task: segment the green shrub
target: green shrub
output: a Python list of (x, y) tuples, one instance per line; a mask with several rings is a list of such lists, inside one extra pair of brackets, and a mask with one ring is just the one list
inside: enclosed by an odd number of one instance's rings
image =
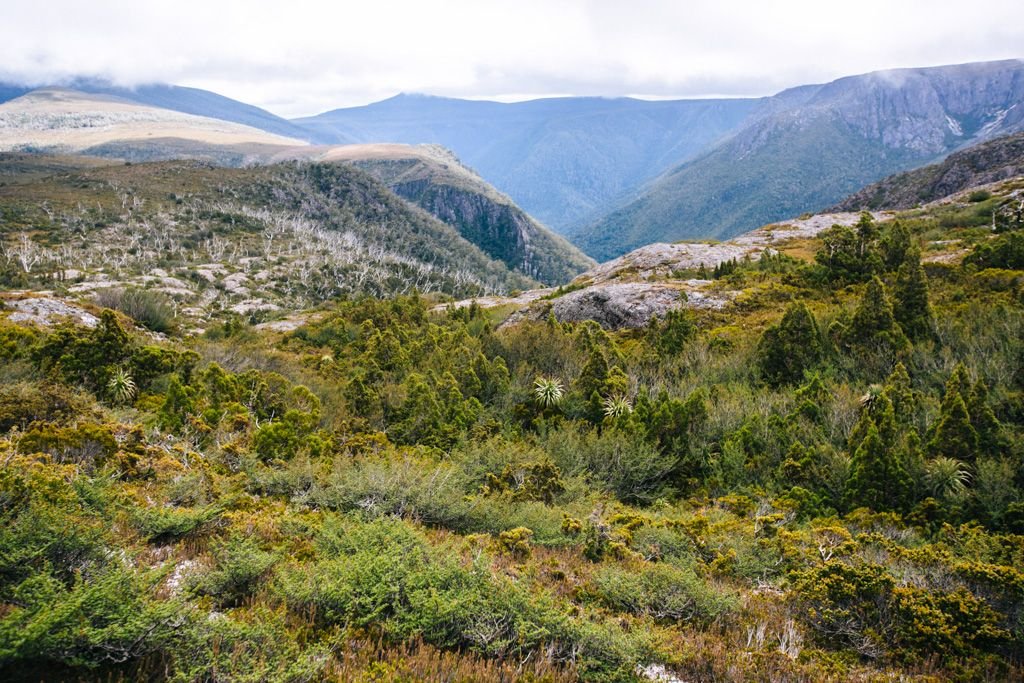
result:
[[(291, 609), (303, 612), (314, 608), (318, 620), (326, 624), (344, 624), (380, 630), (387, 639), (400, 642), (415, 636), (442, 648), (465, 648), (489, 657), (524, 657), (544, 644), (555, 661), (565, 661), (573, 653), (594, 668), (625, 672), (636, 666), (639, 648), (613, 629), (566, 616), (565, 608), (543, 595), (532, 594), (523, 586), (494, 576), (483, 562), (463, 567), (454, 548), (428, 544), (422, 535), (401, 521), (391, 519), (362, 524), (337, 522), (327, 525), (318, 545), (322, 559), (306, 567), (287, 567), (282, 571), (278, 589)], [(598, 641), (614, 645), (598, 650)]]
[(148, 541), (158, 543), (182, 537), (198, 531), (220, 515), (220, 509), (214, 506), (194, 508), (162, 507), (140, 508), (133, 510), (132, 515), (137, 529)]
[(198, 621), (169, 651), (174, 666), (169, 680), (175, 683), (192, 683), (198, 681), (304, 681), (323, 680), (330, 661), (331, 642), (315, 642), (306, 630), (296, 630), (286, 611), (259, 606), (249, 611), (235, 610), (228, 614), (220, 614)]
[(599, 600), (613, 609), (669, 622), (688, 622), (709, 623), (737, 608), (735, 596), (711, 588), (695, 574), (692, 569), (659, 563), (630, 567), (611, 565), (601, 566), (595, 574), (593, 590)]
[(95, 303), (104, 308), (120, 311), (139, 324), (154, 332), (165, 333), (171, 332), (175, 325), (175, 317), (173, 305), (163, 294), (150, 290), (135, 288), (111, 288), (100, 290), (95, 296)]
[(81, 576), (69, 587), (45, 572), (25, 580), (11, 592), (15, 607), (0, 618), (0, 662), (22, 661), (45, 672), (47, 663), (92, 669), (105, 665), (125, 663), (166, 648), (186, 626), (191, 616), (187, 606), (174, 600), (158, 600), (152, 596), (158, 577), (134, 573), (125, 569), (113, 568), (88, 576)]
[(663, 453), (645, 440), (619, 428), (607, 427), (603, 431), (567, 426), (550, 433), (542, 445), (560, 470), (568, 476), (587, 476), (614, 494), (622, 501), (642, 504), (649, 503), (666, 494), (670, 485), (667, 477), (677, 466), (677, 457), (671, 453)]
[(219, 606), (230, 606), (238, 604), (256, 589), (260, 581), (266, 577), (277, 561), (277, 557), (272, 553), (264, 551), (250, 538), (233, 537), (225, 541), (221, 541), (216, 544), (213, 551), (215, 562), (214, 567), (195, 578), (191, 585), (192, 589), (199, 594), (213, 596)]
[(77, 464), (92, 468), (102, 466), (106, 460), (114, 455), (118, 449), (118, 444), (110, 428), (106, 426), (86, 423), (76, 427), (67, 427), (35, 426), (23, 436), (18, 445), (19, 450), (24, 454), (41, 453), (49, 454), (56, 462)]
[(57, 384), (30, 382), (18, 382), (10, 384), (0, 384), (0, 433), (8, 431), (13, 427), (24, 429), (34, 422), (44, 422), (63, 423), (75, 418), (91, 417), (94, 405), (92, 400), (81, 393)]
[(805, 304), (794, 304), (788, 308), (778, 325), (768, 328), (763, 335), (758, 346), (757, 361), (761, 375), (767, 383), (776, 386), (802, 380), (806, 372), (812, 369), (820, 361), (823, 351), (821, 338), (813, 316)]
[(849, 647), (868, 657), (879, 657), (887, 653), (897, 657), (920, 660), (937, 655), (949, 659), (977, 656), (980, 652), (994, 652), (1009, 642), (1010, 634), (1000, 626), (1001, 616), (985, 602), (963, 588), (929, 590), (910, 586), (901, 586), (882, 566), (871, 564), (856, 566), (834, 560), (796, 575), (795, 587), (803, 602), (805, 618), (825, 642), (842, 647)]

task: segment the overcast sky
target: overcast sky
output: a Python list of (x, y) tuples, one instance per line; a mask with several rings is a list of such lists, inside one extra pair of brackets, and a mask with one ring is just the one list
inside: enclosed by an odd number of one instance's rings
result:
[(122, 84), (165, 82), (209, 89), (268, 109), (283, 116), (297, 116), (379, 100), (401, 92), (509, 100), (558, 95), (673, 97), (768, 95), (787, 87), (880, 69), (1024, 57), (1024, 30), (1020, 0), (991, 0), (975, 4), (960, 1), (700, 0), (372, 0), (320, 2), (301, 0), (0, 0), (0, 80), (20, 80), (38, 84), (78, 75), (106, 77)]

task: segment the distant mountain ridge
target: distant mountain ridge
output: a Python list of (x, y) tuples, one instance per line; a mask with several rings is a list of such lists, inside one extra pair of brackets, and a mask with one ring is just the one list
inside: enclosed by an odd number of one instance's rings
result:
[(309, 147), (304, 140), (276, 135), (261, 129), (217, 118), (195, 115), (144, 104), (112, 95), (90, 93), (60, 88), (42, 88), (0, 104), (0, 151), (46, 151), (60, 153), (84, 153), (96, 156), (113, 156), (136, 160), (155, 158), (189, 157), (228, 162), (236, 156), (239, 163), (249, 157), (291, 147)]
[(315, 116), (294, 120), (319, 138), (339, 142), (392, 142), (412, 144), (431, 143), (443, 145), (540, 221), (561, 233), (596, 218), (662, 171), (694, 155), (738, 126), (759, 102), (752, 99), (650, 101), (622, 98), (553, 98), (514, 103), (465, 100), (406, 94), (366, 106), (335, 110)]
[[(316, 159), (321, 152), (317, 144), (391, 143), (444, 145), (503, 194), (597, 259), (605, 260), (646, 244), (698, 238), (725, 238), (786, 217), (822, 209), (889, 175), (939, 161), (954, 152), (997, 137), (1024, 131), (1024, 61), (1006, 61), (882, 71), (788, 89), (774, 96), (760, 99), (647, 101), (624, 98), (551, 98), (509, 104), (405, 94), (362, 107), (345, 108), (291, 121), (219, 95), (196, 89), (154, 85), (125, 90), (100, 81), (75, 81), (83, 90), (144, 105), (238, 124), (313, 145), (295, 157)], [(188, 157), (235, 165), (282, 157), (269, 146), (204, 146), (188, 140), (155, 137), (151, 140), (113, 140), (89, 149), (89, 153), (135, 160)], [(0, 83), (0, 102), (26, 94), (24, 86)], [(403, 191), (423, 207), (432, 202), (412, 184), (402, 184)], [(517, 259), (522, 245), (511, 245), (502, 259)]]
[[(278, 135), (313, 142), (319, 142), (309, 130), (260, 108), (206, 90), (165, 84), (142, 85), (131, 88), (114, 85), (104, 80), (83, 78), (49, 85), (55, 87), (93, 94), (110, 95), (138, 103), (188, 114), (219, 119), (253, 127)], [(8, 83), (0, 83), (0, 104), (40, 88)]]
[(651, 242), (710, 237), (724, 238), (788, 216), (825, 207), (867, 184), (892, 173), (925, 164), (962, 147), (1024, 129), (1024, 61), (1009, 61), (878, 72), (786, 91), (763, 102), (738, 131), (706, 153), (667, 172), (638, 197), (593, 224), (568, 236), (585, 251), (601, 261)]

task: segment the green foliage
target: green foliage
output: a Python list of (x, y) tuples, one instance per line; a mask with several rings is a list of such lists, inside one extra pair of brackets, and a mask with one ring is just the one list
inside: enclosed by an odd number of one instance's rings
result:
[(560, 402), (563, 395), (563, 388), (560, 380), (552, 378), (538, 377), (534, 383), (534, 390), (536, 399), (541, 406), (545, 408), (552, 407)]
[(821, 359), (823, 351), (820, 335), (812, 314), (805, 304), (795, 304), (789, 307), (778, 325), (769, 328), (764, 332), (758, 347), (758, 364), (762, 377), (770, 384), (776, 386), (800, 381), (806, 372), (812, 369)]
[(877, 374), (886, 373), (910, 351), (910, 342), (897, 321), (885, 287), (881, 280), (876, 276), (871, 279), (855, 311), (848, 327), (841, 336), (842, 345), (870, 371)]
[(887, 447), (880, 436), (877, 427), (873, 424), (868, 427), (866, 435), (853, 454), (851, 462), (850, 498), (854, 505), (862, 505), (877, 510), (898, 510), (907, 507), (911, 485), (910, 478), (899, 458), (899, 453)]
[(816, 262), (824, 269), (826, 281), (837, 286), (866, 281), (881, 269), (882, 263), (874, 247), (873, 241), (877, 234), (872, 221), (863, 219), (858, 225), (856, 230), (838, 224), (820, 234), (822, 245), (815, 255)]
[(882, 566), (870, 564), (856, 566), (833, 560), (822, 566), (797, 575), (796, 588), (805, 604), (804, 616), (822, 640), (828, 644), (851, 647), (864, 656), (876, 658), (887, 654), (922, 659), (937, 653), (951, 659), (995, 650), (1007, 642), (1009, 635), (999, 624), (998, 616), (985, 602), (964, 589), (930, 591), (899, 585)]
[(674, 454), (662, 452), (622, 428), (610, 427), (600, 431), (594, 429), (565, 427), (549, 435), (544, 446), (554, 462), (564, 474), (571, 476), (588, 476), (603, 488), (613, 493), (623, 501), (643, 503), (652, 502), (667, 492), (669, 485), (668, 476), (677, 466), (677, 458)]
[(308, 570), (284, 569), (279, 589), (293, 610), (315, 607), (318, 620), (328, 623), (378, 627), (386, 637), (401, 640), (418, 634), (427, 643), (448, 647), (464, 647), (483, 654), (506, 656), (526, 652), (545, 642), (559, 649), (584, 647), (584, 655), (593, 657), (583, 625), (569, 620), (554, 604), (531, 596), (477, 566), (462, 567), (444, 547), (432, 548), (420, 535), (401, 522), (383, 521), (341, 529), (329, 527), (319, 543), (326, 558), (317, 562)]
[(963, 264), (977, 267), (978, 269), (995, 268), (1020, 270), (1024, 269), (1024, 232), (1014, 231), (1000, 236), (992, 240), (977, 245), (971, 253), (964, 258)]
[(499, 476), (487, 474), (487, 493), (504, 493), (512, 500), (537, 501), (552, 504), (557, 496), (566, 489), (558, 467), (550, 462), (532, 462), (521, 465), (506, 464)]
[(680, 353), (685, 347), (687, 343), (695, 337), (697, 329), (692, 312), (683, 309), (675, 309), (667, 311), (662, 321), (652, 318), (647, 331), (649, 343), (661, 356), (672, 356)]
[(174, 601), (155, 599), (153, 577), (141, 576), (120, 568), (112, 568), (77, 580), (69, 586), (44, 572), (20, 583), (10, 594), (17, 606), (0, 620), (0, 661), (18, 660), (44, 666), (48, 663), (92, 669), (111, 664), (121, 664), (161, 650), (171, 644), (189, 620), (188, 608)]
[(107, 392), (116, 403), (125, 403), (131, 401), (135, 396), (137, 392), (137, 387), (134, 380), (127, 370), (120, 368), (112, 372), (106, 387)]
[(171, 303), (167, 298), (158, 292), (150, 290), (134, 288), (120, 289), (113, 288), (100, 290), (96, 296), (96, 302), (99, 306), (120, 311), (139, 324), (154, 332), (167, 333), (174, 329), (175, 321), (174, 311)]
[(917, 341), (935, 338), (935, 327), (934, 316), (929, 301), (927, 280), (917, 250), (909, 251), (899, 268), (893, 293), (893, 314), (900, 327), (910, 339)]
[(90, 468), (100, 467), (118, 451), (118, 445), (114, 435), (108, 427), (86, 423), (79, 426), (67, 428), (36, 426), (27, 431), (18, 444), (19, 451), (26, 454), (43, 453), (50, 455), (56, 462), (72, 463)]
[(213, 551), (215, 563), (212, 568), (196, 577), (192, 582), (191, 588), (198, 594), (212, 596), (219, 606), (235, 606), (259, 587), (277, 561), (274, 554), (262, 550), (252, 538), (232, 537), (225, 541), (218, 542)]
[(978, 434), (971, 422), (964, 398), (969, 389), (966, 385), (965, 373), (961, 365), (952, 375), (946, 386), (946, 392), (942, 405), (942, 411), (929, 444), (929, 450), (933, 455), (946, 457), (965, 462), (973, 462), (977, 456), (978, 442)]
[(655, 563), (647, 565), (628, 567), (609, 565), (600, 567), (594, 578), (594, 593), (600, 601), (617, 610), (667, 621), (708, 623), (729, 614), (737, 607), (734, 596), (717, 590), (699, 578), (692, 569), (679, 567), (668, 564)]
[[(782, 256), (727, 265), (715, 289), (750, 288), (735, 306), (674, 313), (642, 330), (605, 331), (594, 323), (526, 322), (497, 326), (503, 310), (447, 307), (432, 294), (330, 301), (292, 333), (258, 329), (233, 315), (211, 315), (205, 335), (154, 342), (107, 311), (96, 328), (0, 326), (0, 642), (5, 647), (0, 677), (25, 670), (33, 680), (406, 680), (636, 681), (638, 664), (659, 663), (680, 679), (876, 680), (925, 675), (940, 680), (1012, 680), (1020, 677), (1024, 552), (1023, 375), (1024, 323), (1016, 282), (1009, 272), (990, 276), (919, 258), (917, 247), (944, 249), (948, 239), (988, 241), (988, 228), (929, 207), (891, 224), (864, 221), (850, 232), (850, 251), (880, 279)], [(222, 215), (194, 219), (256, 235), (263, 219), (225, 207)], [(778, 238), (778, 252), (805, 256), (823, 243), (807, 237)], [(990, 212), (999, 196), (969, 208)]]

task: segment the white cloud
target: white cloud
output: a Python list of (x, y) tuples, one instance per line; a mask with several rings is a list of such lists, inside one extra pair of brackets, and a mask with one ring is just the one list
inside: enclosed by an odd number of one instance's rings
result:
[(404, 91), (471, 97), (566, 94), (676, 96), (771, 94), (785, 87), (883, 68), (932, 65), (1024, 56), (1024, 25), (1015, 20), (1020, 4), (1015, 0), (992, 0), (973, 12), (961, 2), (880, 0), (840, 3), (803, 0), (736, 1), (620, 0), (384, 0), (352, 2), (193, 0), (130, 2), (123, 0), (4, 0), (0, 12), (0, 80), (14, 78), (42, 83), (77, 75), (103, 76), (124, 84), (160, 81), (206, 88), (292, 116), (368, 102)]

